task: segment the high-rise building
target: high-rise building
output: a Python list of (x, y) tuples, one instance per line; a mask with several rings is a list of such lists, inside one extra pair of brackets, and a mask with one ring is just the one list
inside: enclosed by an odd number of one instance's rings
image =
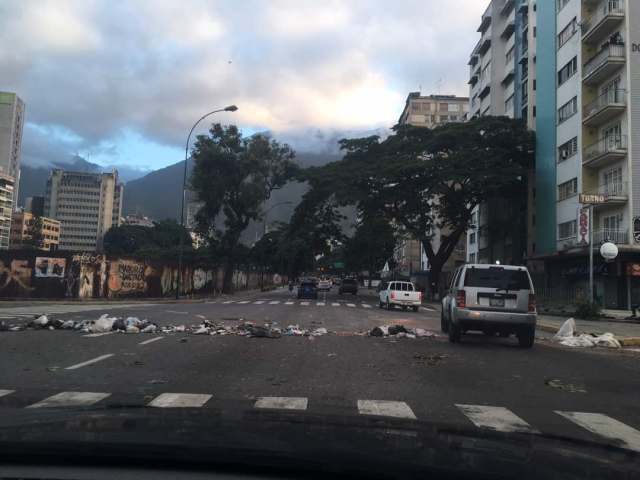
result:
[(44, 216), (44, 210), (45, 196), (32, 196), (26, 198), (25, 201), (24, 210), (29, 213), (31, 213), (37, 216)]
[[(536, 103), (536, 3), (525, 0), (491, 0), (482, 16), (478, 30), (480, 37), (469, 58), (469, 86), (470, 92), (469, 119), (488, 115), (495, 116), (505, 116), (524, 120), (530, 129), (535, 129)], [(534, 178), (534, 167), (532, 164), (520, 200), (507, 202), (497, 199), (485, 203), (473, 210), (472, 227), (467, 233), (467, 261), (471, 263), (491, 263), (498, 261), (505, 263), (522, 263), (528, 252), (527, 241), (535, 227), (535, 218), (533, 214)]]
[[(625, 308), (640, 302), (640, 206), (640, 47), (635, 32), (640, 21), (640, 2), (633, 0), (556, 0), (556, 2), (537, 2), (538, 40), (537, 67), (538, 71), (536, 177), (536, 250), (538, 261), (544, 261), (548, 288), (569, 298), (588, 298), (589, 248), (595, 249), (595, 299), (607, 308)], [(618, 244), (619, 254), (614, 262), (605, 262), (597, 251), (605, 240)], [(589, 227), (593, 228), (593, 243), (589, 245)], [(591, 216), (588, 208), (593, 203)]]
[(20, 176), (20, 169), (21, 149), (25, 108), (25, 104), (15, 93), (5, 92), (0, 92), (0, 172), (13, 177), (15, 184), (15, 189), (12, 208), (15, 209), (17, 199), (18, 187)]
[(26, 212), (14, 212), (12, 216), (11, 233), (11, 249), (17, 249), (24, 248), (28, 242), (32, 239), (32, 226), (35, 218), (39, 216), (42, 222), (41, 229), (42, 244), (39, 250), (50, 251), (54, 251), (58, 249), (61, 228), (59, 221), (33, 214), (25, 211)]
[[(418, 92), (411, 92), (407, 97), (404, 109), (399, 118), (398, 123), (420, 127), (433, 128), (446, 123), (466, 121), (469, 110), (469, 98), (452, 95), (422, 95)], [(429, 263), (425, 252), (419, 240), (407, 236), (400, 239), (394, 253), (394, 258), (397, 266), (396, 272), (406, 276), (410, 276), (415, 273), (429, 270)], [(464, 261), (464, 240), (462, 240), (443, 268), (443, 272), (452, 271), (458, 263)], [(432, 241), (435, 251), (439, 249), (441, 232), (436, 228)]]
[(13, 176), (0, 172), (0, 250), (5, 250), (9, 248), (10, 238), (11, 223), (14, 201), (14, 186), (15, 182)]
[(89, 251), (102, 250), (102, 243), (104, 235), (111, 227), (120, 225), (122, 209), (123, 184), (119, 184), (117, 170), (110, 173), (94, 173), (65, 171), (61, 169), (53, 169), (47, 182), (45, 202), (45, 216), (61, 221), (60, 250), (76, 250)]

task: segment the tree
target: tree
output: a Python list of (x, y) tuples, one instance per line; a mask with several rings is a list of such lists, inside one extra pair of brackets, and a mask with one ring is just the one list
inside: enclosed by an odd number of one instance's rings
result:
[(184, 244), (188, 246), (187, 250), (191, 249), (191, 237), (188, 231), (174, 220), (170, 219), (154, 223), (154, 227), (147, 227), (136, 225), (124, 225), (113, 227), (106, 232), (103, 243), (106, 254), (128, 255), (164, 256), (170, 258), (175, 258), (180, 240), (180, 234), (184, 239)]
[[(328, 198), (333, 195), (341, 204), (354, 204), (369, 212), (377, 212), (384, 217), (402, 233), (406, 233), (420, 241), (429, 260), (431, 281), (434, 292), (438, 289), (442, 268), (462, 236), (469, 227), (472, 210), (481, 203), (493, 198), (508, 198), (522, 190), (522, 180), (533, 157), (534, 137), (522, 121), (501, 117), (483, 117), (466, 123), (453, 123), (431, 129), (408, 126), (396, 126), (395, 134), (382, 141), (376, 136), (359, 139), (342, 140), (341, 145), (346, 156), (340, 161), (307, 171), (306, 178), (319, 197)], [(435, 235), (435, 228), (441, 231), (438, 239)]]
[(202, 206), (196, 215), (198, 230), (223, 257), (224, 265), (223, 291), (228, 292), (231, 288), (233, 271), (239, 259), (239, 243), (241, 234), (252, 220), (262, 219), (262, 206), (274, 190), (281, 188), (293, 177), (297, 169), (296, 165), (293, 161), (294, 153), (287, 144), (282, 145), (262, 135), (244, 138), (235, 125), (224, 127), (219, 124), (213, 124), (207, 136), (202, 135), (198, 137), (192, 152), (194, 163), (190, 184)]
[(42, 249), (44, 244), (43, 229), (43, 221), (41, 216), (34, 215), (28, 225), (27, 233), (27, 237), (23, 243), (24, 247), (27, 249), (32, 249), (37, 250)]
[(368, 270), (370, 277), (375, 272), (379, 271), (383, 268), (385, 264), (393, 255), (396, 242), (396, 237), (394, 229), (385, 218), (378, 216), (366, 216), (358, 223), (355, 233), (353, 237), (347, 240), (345, 250), (345, 261), (347, 269), (351, 271), (357, 271)]

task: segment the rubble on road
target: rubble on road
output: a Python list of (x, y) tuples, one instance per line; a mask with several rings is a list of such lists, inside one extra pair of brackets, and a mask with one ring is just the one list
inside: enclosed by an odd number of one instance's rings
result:
[(558, 342), (562, 345), (572, 347), (579, 347), (588, 348), (592, 347), (621, 348), (621, 344), (612, 333), (605, 333), (600, 335), (592, 334), (582, 334), (576, 335), (576, 326), (574, 318), (568, 318), (561, 326), (556, 334), (554, 335), (553, 340)]
[(381, 325), (373, 328), (368, 334), (369, 336), (378, 337), (407, 338), (412, 339), (428, 337), (438, 337), (435, 332), (421, 328), (409, 328), (402, 325)]

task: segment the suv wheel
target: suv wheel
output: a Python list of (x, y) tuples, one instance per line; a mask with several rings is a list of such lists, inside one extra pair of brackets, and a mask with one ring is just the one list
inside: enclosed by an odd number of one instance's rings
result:
[(520, 347), (525, 348), (530, 348), (533, 346), (535, 338), (535, 327), (523, 327), (517, 334), (518, 339)]
[(393, 305), (390, 303), (389, 299), (387, 299), (386, 304), (386, 308), (387, 310), (391, 310), (393, 309)]
[(461, 336), (462, 334), (460, 326), (453, 323), (453, 322), (449, 321), (448, 324), (448, 331), (449, 341), (452, 343), (456, 343), (460, 342)]
[(441, 312), (441, 331), (444, 333), (448, 333), (448, 323), (445, 318), (444, 309), (442, 309)]

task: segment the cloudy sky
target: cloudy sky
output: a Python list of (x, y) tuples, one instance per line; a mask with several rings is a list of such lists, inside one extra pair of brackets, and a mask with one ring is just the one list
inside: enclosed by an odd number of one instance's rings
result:
[(0, 90), (17, 92), (26, 103), (28, 123), (24, 133), (23, 162), (37, 165), (63, 160), (76, 153), (103, 165), (124, 165), (142, 169), (157, 168), (181, 160), (185, 138), (192, 123), (209, 110), (231, 104), (239, 105), (238, 112), (218, 115), (219, 122), (235, 122), (248, 133), (270, 129), (277, 137), (293, 142), (297, 148), (320, 148), (317, 142), (303, 143), (312, 131), (315, 138), (341, 131), (361, 131), (392, 126), (401, 112), (407, 93), (421, 88), (423, 93), (467, 95), (467, 57), (478, 38), (476, 31), (485, 0), (326, 0), (126, 0), (1, 0), (0, 11)]

